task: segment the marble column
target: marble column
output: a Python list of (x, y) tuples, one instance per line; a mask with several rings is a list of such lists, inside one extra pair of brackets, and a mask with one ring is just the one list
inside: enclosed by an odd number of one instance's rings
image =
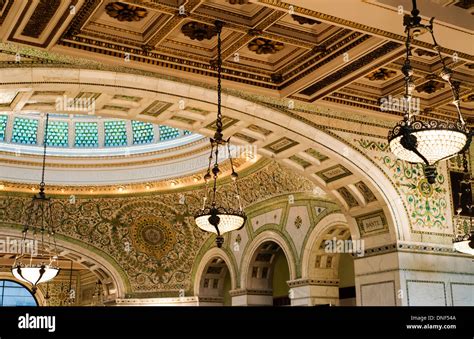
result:
[(354, 262), (356, 287), (357, 305), (366, 306), (448, 306), (474, 305), (474, 267), (472, 263), (472, 257), (454, 252), (451, 245), (430, 245), (418, 243), (400, 243), (367, 250), (364, 257), (356, 258)]

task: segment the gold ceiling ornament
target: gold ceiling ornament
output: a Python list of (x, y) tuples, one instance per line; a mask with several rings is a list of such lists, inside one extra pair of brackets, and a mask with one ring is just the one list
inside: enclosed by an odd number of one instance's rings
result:
[(312, 19), (306, 17), (293, 14), (290, 16), (297, 22), (301, 25), (308, 24), (308, 25), (321, 24), (321, 22), (316, 20)]
[(416, 87), (417, 92), (421, 93), (425, 93), (430, 94), (437, 92), (437, 91), (442, 89), (446, 86), (442, 83), (434, 80), (429, 80), (429, 81), (421, 85)]
[(253, 40), (248, 44), (248, 46), (249, 50), (254, 52), (257, 54), (274, 54), (280, 51), (284, 48), (284, 44), (280, 42), (273, 41), (268, 39), (261, 38), (257, 38)]
[(186, 36), (193, 40), (203, 41), (204, 39), (209, 40), (213, 38), (217, 34), (214, 27), (198, 22), (191, 22), (184, 24), (181, 28), (181, 32)]
[(120, 2), (113, 2), (108, 4), (105, 8), (107, 14), (111, 17), (120, 21), (126, 21), (130, 22), (135, 21), (139, 21), (146, 17), (149, 12), (144, 8), (139, 7)]
[(437, 55), (437, 54), (438, 53), (429, 51), (422, 49), (416, 49), (415, 53), (419, 56), (421, 57), (422, 56), (433, 57)]
[[(402, 69), (405, 85), (404, 98), (404, 118), (395, 125), (388, 135), (388, 140), (391, 152), (399, 159), (412, 163), (418, 163), (422, 164), (425, 176), (429, 184), (436, 183), (437, 173), (436, 164), (440, 161), (448, 159), (467, 150), (471, 144), (472, 133), (466, 124), (461, 112), (459, 92), (460, 84), (452, 79), (453, 71), (447, 67), (445, 60), (441, 54), (441, 48), (437, 43), (433, 30), (434, 17), (426, 24), (421, 23), (422, 19), (419, 15), (416, 0), (412, 0), (413, 8), (410, 15), (405, 15), (403, 19), (406, 34), (405, 51), (405, 59)], [(448, 84), (451, 90), (453, 99), (452, 103), (455, 107), (457, 112), (457, 118), (456, 122), (420, 119), (418, 112), (414, 111), (417, 106), (412, 104), (415, 99), (412, 94), (415, 88), (420, 92), (433, 93), (444, 87), (444, 83), (433, 80), (441, 78)], [(431, 74), (426, 77), (427, 82), (417, 87), (414, 82), (414, 70), (411, 64), (411, 50), (412, 40), (420, 35), (423, 31), (428, 32), (431, 36), (434, 45), (434, 49), (437, 53), (442, 67), (439, 74)]]
[(387, 80), (395, 76), (396, 74), (396, 72), (395, 71), (384, 68), (381, 68), (372, 72), (368, 75), (365, 77), (372, 81), (378, 81)]

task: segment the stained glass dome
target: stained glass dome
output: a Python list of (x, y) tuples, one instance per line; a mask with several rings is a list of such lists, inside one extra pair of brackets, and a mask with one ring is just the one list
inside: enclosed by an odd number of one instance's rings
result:
[[(66, 116), (58, 114), (50, 114), (47, 143), (50, 148), (50, 155), (110, 155), (117, 154), (117, 151), (126, 149), (129, 153), (144, 151), (153, 151), (155, 146), (159, 149), (178, 146), (184, 142), (190, 142), (202, 136), (193, 134), (189, 131), (163, 125), (156, 125), (148, 122), (81, 116)], [(10, 151), (18, 151), (35, 154), (40, 151), (45, 134), (44, 127), (44, 117), (40, 114), (0, 114), (0, 149)], [(72, 153), (64, 152), (73, 149)]]

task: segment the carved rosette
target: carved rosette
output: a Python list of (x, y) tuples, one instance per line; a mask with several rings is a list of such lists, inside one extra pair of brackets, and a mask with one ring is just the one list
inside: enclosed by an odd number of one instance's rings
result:
[(182, 26), (181, 31), (183, 34), (193, 40), (203, 41), (204, 39), (209, 40), (213, 38), (217, 33), (214, 27), (202, 23), (196, 22), (189, 22)]
[(420, 93), (424, 93), (431, 94), (437, 92), (437, 91), (442, 89), (445, 87), (444, 83), (439, 82), (437, 81), (431, 80), (415, 88)]
[(120, 2), (113, 2), (108, 4), (105, 8), (107, 14), (111, 17), (120, 21), (126, 21), (130, 22), (135, 21), (139, 21), (146, 17), (148, 13), (146, 9), (140, 7), (127, 4)]
[(380, 81), (387, 80), (395, 76), (396, 74), (396, 72), (395, 71), (384, 68), (381, 68), (377, 70), (372, 72), (368, 75), (365, 77), (372, 81)]
[(253, 40), (248, 44), (248, 46), (249, 50), (254, 52), (257, 54), (274, 54), (280, 51), (284, 48), (284, 44), (280, 42), (273, 41), (268, 39), (261, 38), (257, 38)]
[(293, 14), (290, 16), (297, 22), (301, 25), (307, 24), (308, 25), (321, 24), (321, 22), (316, 20), (301, 16)]

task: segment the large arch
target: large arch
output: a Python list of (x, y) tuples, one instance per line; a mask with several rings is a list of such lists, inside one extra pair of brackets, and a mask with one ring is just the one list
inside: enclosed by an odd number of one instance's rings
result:
[(273, 230), (266, 230), (257, 235), (246, 247), (245, 250), (240, 267), (240, 286), (243, 290), (249, 288), (248, 284), (249, 280), (249, 274), (251, 271), (251, 264), (257, 251), (263, 243), (272, 242), (278, 245), (282, 249), (288, 264), (290, 280), (296, 279), (297, 275), (297, 269), (296, 256), (287, 240), (279, 233)]
[[(56, 241), (60, 256), (66, 258), (83, 266), (95, 274), (102, 283), (108, 300), (113, 300), (119, 298), (124, 298), (129, 289), (129, 283), (125, 273), (122, 270), (107, 254), (102, 252), (98, 253), (92, 250), (89, 246), (78, 241), (61, 235), (56, 235)], [(0, 225), (0, 238), (16, 238), (21, 239), (21, 231), (13, 228)], [(44, 305), (44, 298), (40, 291), (39, 299)]]
[[(287, 165), (314, 181), (339, 203), (351, 227), (352, 239), (361, 238), (357, 231), (355, 217), (367, 210), (382, 209), (386, 216), (391, 239), (382, 239), (382, 242), (399, 240), (404, 241), (410, 240), (409, 221), (403, 203), (394, 186), (381, 170), (365, 156), (347, 144), (323, 131), (317, 124), (283, 109), (276, 110), (239, 97), (235, 95), (222, 94), (223, 114), (232, 120), (230, 126), (224, 130), (226, 136), (234, 135), (234, 142), (244, 144), (252, 143), (261, 155), (274, 158), (278, 161)], [(130, 118), (187, 129), (205, 135), (211, 135), (213, 130), (208, 127), (215, 119), (214, 109), (216, 100), (216, 90), (171, 80), (154, 77), (86, 69), (48, 68), (22, 68), (20, 73), (17, 69), (0, 69), (1, 89), (14, 89), (22, 85), (22, 95), (30, 95), (36, 91), (62, 91), (66, 88), (65, 94), (74, 97), (80, 92), (101, 92), (101, 97), (96, 103), (99, 115), (120, 118)], [(358, 202), (358, 208), (352, 208), (338, 192), (333, 181), (329, 184), (315, 174), (316, 170), (326, 169), (333, 164), (341, 164), (352, 174), (337, 185), (351, 191)], [(100, 109), (115, 94), (123, 90), (143, 98), (141, 106), (130, 110), (130, 114)], [(288, 159), (296, 154), (300, 154), (307, 146), (331, 159), (323, 163), (317, 159), (308, 160), (312, 165), (305, 168)], [(143, 107), (157, 101), (168, 102), (170, 106), (167, 110), (154, 117), (140, 114)], [(366, 201), (361, 194), (356, 192), (353, 184), (362, 181), (374, 194), (376, 201)], [(268, 136), (251, 130), (252, 126), (271, 131)], [(38, 106), (37, 111), (47, 111), (52, 108)], [(286, 146), (279, 149), (274, 148), (286, 142)], [(179, 108), (184, 99), (185, 109)], [(183, 123), (183, 116), (187, 117), (188, 121)], [(23, 109), (16, 104), (15, 109)]]
[(301, 274), (303, 279), (311, 278), (311, 271), (314, 267), (314, 263), (310, 262), (314, 259), (314, 251), (317, 250), (317, 244), (323, 237), (327, 233), (329, 229), (339, 226), (346, 228), (348, 228), (347, 221), (342, 213), (333, 213), (321, 219), (308, 236), (304, 246), (301, 262)]
[(219, 272), (219, 288), (221, 291), (223, 287), (222, 284), (226, 274), (230, 274), (230, 280), (231, 284), (230, 289), (235, 289), (237, 283), (236, 270), (231, 259), (225, 251), (220, 248), (214, 247), (206, 252), (202, 257), (198, 263), (197, 267), (195, 271), (194, 279), (194, 283), (193, 287), (194, 295), (200, 297), (200, 304), (201, 302), (201, 297), (207, 297), (202, 295), (203, 287), (203, 282), (207, 273), (207, 269), (212, 265), (213, 261), (217, 259), (224, 262), (217, 265), (222, 268), (224, 272)]

